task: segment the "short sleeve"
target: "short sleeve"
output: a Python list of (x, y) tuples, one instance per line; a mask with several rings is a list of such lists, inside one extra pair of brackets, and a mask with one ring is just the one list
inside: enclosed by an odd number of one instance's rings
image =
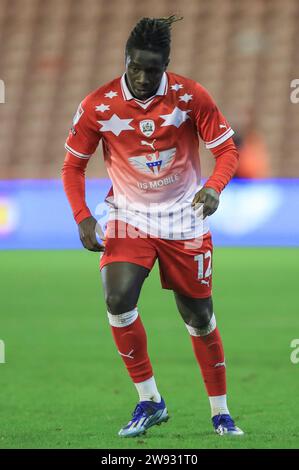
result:
[(200, 85), (201, 84), (196, 83), (194, 90), (195, 119), (198, 132), (207, 149), (211, 149), (216, 147), (224, 142), (231, 137), (234, 133), (229, 124), (216, 105), (213, 99), (205, 88)]
[(65, 144), (65, 149), (78, 158), (89, 159), (96, 149), (101, 138), (101, 134), (98, 128), (95, 112), (89, 98), (87, 97), (80, 103), (73, 119), (72, 126)]

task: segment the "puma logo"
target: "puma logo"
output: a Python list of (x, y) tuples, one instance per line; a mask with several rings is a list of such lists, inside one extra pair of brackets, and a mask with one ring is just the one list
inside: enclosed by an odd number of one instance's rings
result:
[(152, 143), (147, 142), (143, 140), (141, 141), (141, 145), (145, 145), (150, 146), (155, 152), (155, 149), (154, 144), (157, 139), (154, 139), (152, 142)]
[(214, 367), (216, 368), (217, 367), (224, 366), (225, 368), (225, 362), (221, 362), (217, 363)]
[(121, 356), (127, 357), (131, 359), (134, 359), (134, 355), (133, 357), (132, 354), (134, 351), (134, 349), (132, 349), (128, 354), (124, 354), (119, 351), (118, 351)]

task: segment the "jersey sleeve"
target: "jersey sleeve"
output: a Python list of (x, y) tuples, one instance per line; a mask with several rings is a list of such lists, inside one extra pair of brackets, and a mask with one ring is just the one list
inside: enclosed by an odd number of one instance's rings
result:
[(101, 134), (98, 127), (94, 108), (88, 96), (79, 105), (76, 113), (73, 119), (72, 126), (65, 144), (66, 150), (75, 156), (82, 159), (89, 159), (95, 151), (101, 138)]
[(194, 91), (195, 119), (198, 132), (207, 149), (211, 149), (215, 148), (230, 138), (234, 133), (229, 124), (216, 105), (213, 99), (206, 89), (196, 82)]

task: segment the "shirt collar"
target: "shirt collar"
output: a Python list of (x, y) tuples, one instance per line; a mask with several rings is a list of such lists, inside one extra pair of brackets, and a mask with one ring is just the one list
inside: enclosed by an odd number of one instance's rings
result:
[(132, 95), (126, 83), (125, 77), (125, 73), (122, 75), (121, 80), (121, 87), (124, 99), (127, 100), (131, 100), (133, 99), (138, 101), (145, 102), (154, 98), (155, 96), (160, 95), (166, 95), (168, 86), (168, 81), (166, 72), (164, 72), (158, 89), (155, 95), (154, 95), (147, 99), (143, 101), (139, 100)]

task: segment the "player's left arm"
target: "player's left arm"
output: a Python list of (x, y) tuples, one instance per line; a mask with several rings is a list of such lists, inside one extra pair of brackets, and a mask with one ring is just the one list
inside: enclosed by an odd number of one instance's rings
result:
[(192, 202), (192, 206), (196, 209), (203, 203), (203, 217), (211, 215), (216, 211), (219, 205), (219, 198), (222, 191), (234, 175), (238, 166), (238, 162), (239, 158), (237, 150), (232, 138), (234, 132), (225, 118), (221, 113), (209, 93), (201, 85), (196, 84), (194, 100), (196, 125), (200, 136), (204, 142), (206, 147), (213, 153), (216, 163), (212, 174), (208, 179), (201, 190), (196, 193)]

